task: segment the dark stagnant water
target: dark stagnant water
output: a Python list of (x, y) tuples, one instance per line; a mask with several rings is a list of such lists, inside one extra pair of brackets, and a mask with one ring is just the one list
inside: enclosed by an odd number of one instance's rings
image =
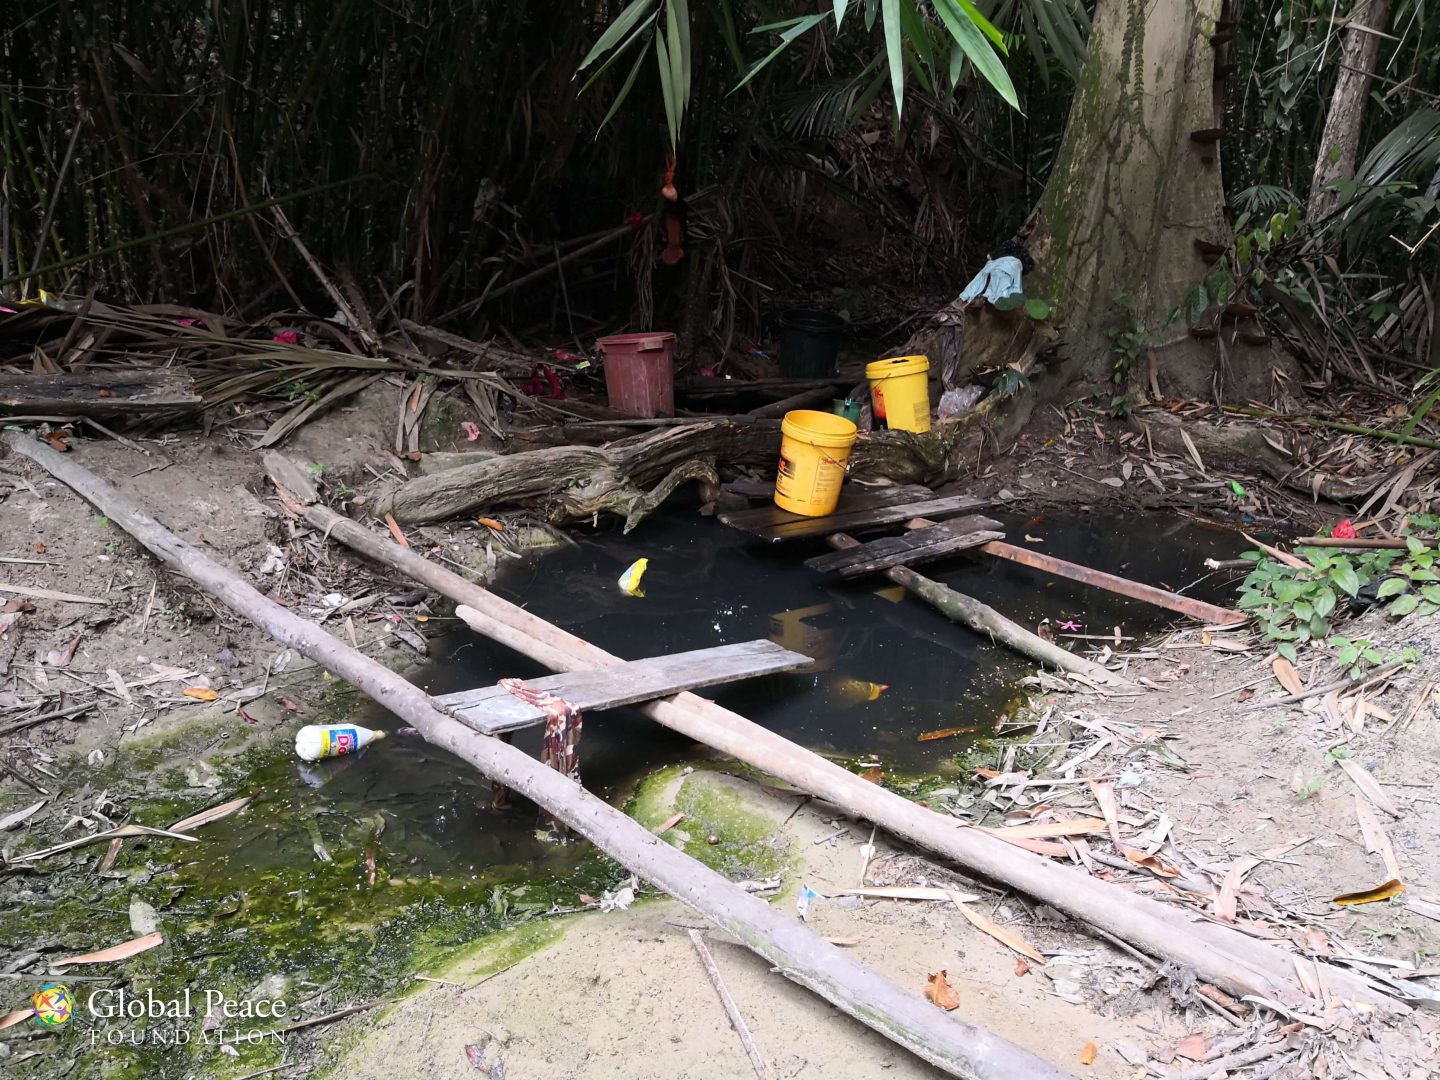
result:
[[(196, 731), (167, 746), (137, 751), (102, 777), (80, 762), (64, 783), (111, 788), (130, 800), (134, 819), (158, 825), (240, 793), (254, 796), (246, 811), (210, 824), (194, 847), (131, 840), (108, 876), (96, 878), (92, 854), (83, 850), (45, 882), (0, 883), (0, 948), (12, 953), (31, 943), (72, 954), (132, 937), (130, 903), (141, 900), (157, 911), (167, 944), (126, 962), (128, 986), (173, 996), (188, 987), (222, 987), (233, 996), (278, 977), (291, 1001), (324, 993), (326, 1003), (373, 999), (490, 931), (510, 927), (618, 884), (624, 871), (582, 844), (554, 845), (536, 839), (534, 809), (520, 802), (509, 816), (490, 811), (488, 784), (469, 767), (414, 736), (397, 735), (354, 757), (310, 765), (297, 762), (283, 738), (215, 760), (217, 788), (174, 776), (218, 743), (215, 733)], [(495, 591), (620, 656), (636, 658), (767, 637), (817, 659), (813, 669), (705, 691), (719, 701), (800, 744), (860, 769), (879, 762), (888, 782), (947, 772), (974, 743), (961, 738), (919, 742), (917, 736), (941, 728), (973, 728), (978, 739), (1012, 706), (1028, 664), (877, 580), (837, 584), (801, 565), (821, 544), (767, 546), (681, 505), (654, 516), (632, 533), (577, 530), (575, 546), (508, 566)], [(1245, 545), (1238, 535), (1174, 517), (1073, 516), (1006, 520), (1009, 535), (1061, 557), (1211, 599), (1227, 597), (1230, 588), (1204, 575), (1203, 558), (1233, 556)], [(1143, 636), (1171, 623), (1166, 613), (996, 560), (956, 558), (924, 569), (1022, 622), (1074, 620), (1090, 632)], [(618, 804), (651, 769), (702, 756), (705, 750), (627, 709), (587, 716), (581, 767), (587, 787)], [(96, 1028), (86, 1020), (36, 1042), (33, 1076), (100, 1075), (154, 1079), (191, 1075), (210, 1050), (127, 1044), (85, 1049)], [(526, 658), (464, 631), (441, 636), (417, 682), (440, 694), (545, 672)], [(642, 554), (651, 560), (643, 598), (625, 596), (615, 583), (622, 570)], [(270, 1043), (245, 1049), (242, 1072), (274, 1064), (283, 1048)], [(354, 721), (393, 731), (399, 723), (372, 705), (347, 706)], [(518, 735), (521, 748), (538, 753), (538, 731)], [(46, 912), (40, 941), (31, 914), (38, 903)]]
[[(574, 546), (511, 566), (494, 591), (617, 655), (633, 659), (766, 637), (816, 659), (813, 670), (764, 677), (703, 691), (707, 696), (810, 749), (849, 763), (879, 762), (892, 778), (939, 772), (969, 745), (965, 738), (918, 742), (919, 735), (943, 728), (972, 728), (981, 738), (1012, 705), (1031, 664), (954, 623), (879, 577), (849, 584), (823, 578), (803, 566), (803, 559), (826, 550), (820, 542), (769, 546), (687, 509), (672, 509), (646, 520), (628, 537), (613, 531), (577, 531)], [(522, 810), (507, 818), (486, 810), (488, 786), (468, 767), (414, 737), (380, 744), (361, 758), (294, 768), (288, 797), (354, 815), (382, 811), (402, 821), (431, 872), (525, 861), (536, 854), (532, 816)], [(1205, 557), (1230, 558), (1247, 546), (1237, 534), (1182, 518), (1088, 515), (1006, 521), (1011, 537), (1039, 537), (1029, 546), (1074, 561), (1208, 599), (1225, 600), (1231, 589), (1203, 569)], [(1127, 636), (1154, 633), (1175, 621), (1167, 612), (998, 560), (955, 558), (923, 568), (928, 575), (954, 586), (1029, 626), (1043, 618), (1078, 621), (1088, 633), (1109, 633), (1117, 624)], [(624, 708), (586, 717), (581, 766), (589, 790), (622, 801), (637, 779), (658, 766), (704, 755), (704, 748)], [(503, 676), (536, 677), (550, 672), (514, 651), (464, 630), (433, 642), (434, 659), (416, 681), (436, 695), (491, 684)], [(650, 559), (642, 597), (626, 596), (616, 585), (621, 571), (642, 554)], [(395, 719), (368, 708), (356, 714), (361, 723), (393, 729)], [(539, 731), (519, 733), (516, 745), (538, 755)]]

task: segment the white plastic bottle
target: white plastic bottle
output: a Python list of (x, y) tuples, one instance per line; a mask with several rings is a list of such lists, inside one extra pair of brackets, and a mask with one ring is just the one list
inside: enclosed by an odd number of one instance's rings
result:
[(307, 725), (297, 730), (295, 742), (296, 753), (302, 760), (312, 761), (354, 753), (373, 742), (385, 737), (385, 732), (368, 729), (357, 725)]

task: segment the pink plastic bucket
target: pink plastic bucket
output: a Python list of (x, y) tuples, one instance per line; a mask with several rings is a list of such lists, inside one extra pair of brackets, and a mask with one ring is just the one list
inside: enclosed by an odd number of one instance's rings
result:
[(674, 412), (673, 381), (673, 354), (676, 335), (668, 331), (610, 336), (599, 339), (597, 343), (604, 355), (604, 368), (608, 401), (613, 408), (638, 417), (672, 416)]

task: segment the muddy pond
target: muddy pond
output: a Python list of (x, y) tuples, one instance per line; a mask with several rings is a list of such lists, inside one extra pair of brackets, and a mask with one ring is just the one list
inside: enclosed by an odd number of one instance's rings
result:
[[(554, 845), (537, 839), (533, 808), (519, 800), (508, 816), (489, 810), (489, 782), (415, 736), (395, 735), (356, 757), (309, 765), (296, 761), (283, 738), (148, 779), (151, 766), (204, 758), (216, 739), (203, 731), (135, 756), (109, 782), (145, 792), (131, 803), (132, 819), (158, 823), (235, 795), (254, 796), (246, 811), (206, 827), (203, 842), (185, 850), (131, 843), (106, 877), (96, 877), (94, 849), (0, 909), (0, 935), (16, 952), (36, 928), (25, 912), (48, 911), (44, 933), (75, 949), (108, 945), (131, 936), (136, 902), (153, 912), (169, 941), (128, 963), (132, 988), (170, 994), (197, 985), (342, 1004), (389, 994), (409, 974), (441, 967), (448, 952), (490, 932), (576, 906), (581, 892), (597, 896), (624, 878), (619, 866), (579, 845)], [(811, 668), (706, 691), (708, 696), (801, 744), (859, 771), (881, 766), (885, 782), (902, 786), (956, 774), (1017, 700), (1028, 663), (902, 594), (882, 577), (848, 584), (825, 579), (801, 565), (821, 544), (765, 546), (682, 505), (647, 520), (633, 532), (575, 530), (574, 544), (540, 557), (503, 562), (496, 592), (617, 654), (631, 659), (766, 637), (814, 658)], [(1232, 587), (1204, 570), (1204, 558), (1231, 558), (1247, 545), (1239, 535), (1179, 517), (1072, 516), (1005, 520), (1010, 536), (1051, 554), (1207, 599), (1227, 601)], [(1168, 614), (998, 560), (979, 558), (942, 561), (922, 570), (1030, 626), (1045, 618), (1079, 625), (1080, 632), (1145, 637), (1171, 624)], [(588, 788), (621, 805), (640, 779), (660, 766), (707, 758), (707, 751), (629, 710), (586, 717), (581, 770)], [(183, 1076), (215, 1048), (90, 1044), (83, 1031), (62, 1037), (11, 1041), (12, 1056), (42, 1049), (30, 1062), (36, 1076), (60, 1075), (83, 1053), (82, 1075), (126, 1076)], [(432, 658), (414, 678), (431, 693), (443, 693), (547, 673), (526, 658), (458, 629), (432, 642)], [(330, 707), (365, 725), (394, 731), (399, 723), (369, 704), (336, 692)], [(279, 1044), (244, 1046), (236, 1076), (279, 1060), (286, 1048)], [(641, 555), (651, 559), (642, 597), (626, 596), (615, 581)], [(918, 736), (951, 727), (972, 733), (925, 742)], [(538, 730), (517, 735), (518, 746), (538, 754)]]

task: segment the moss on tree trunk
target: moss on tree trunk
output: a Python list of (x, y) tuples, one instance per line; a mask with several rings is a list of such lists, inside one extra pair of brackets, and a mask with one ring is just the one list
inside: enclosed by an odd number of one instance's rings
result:
[[(1087, 380), (1102, 381), (1111, 375), (1110, 329), (1116, 324), (1116, 294), (1127, 298), (1153, 339), (1162, 389), (1167, 393), (1203, 397), (1222, 388), (1234, 396), (1265, 391), (1271, 352), (1234, 341), (1193, 338), (1183, 312), (1185, 294), (1204, 278), (1214, 263), (1197, 249), (1196, 241), (1228, 245), (1233, 237), (1225, 215), (1218, 132), (1224, 122), (1212, 40), (1224, 0), (1098, 0), (1088, 55), (1056, 163), (1027, 231), (1038, 270), (1026, 280), (1026, 292), (1054, 300), (1066, 354)], [(1133, 371), (1137, 388), (1147, 373)]]

